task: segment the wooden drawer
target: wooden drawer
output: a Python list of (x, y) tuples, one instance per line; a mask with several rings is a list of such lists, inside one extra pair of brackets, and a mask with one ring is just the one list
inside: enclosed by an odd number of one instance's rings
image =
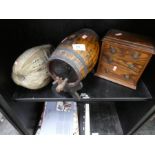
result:
[[(114, 82), (128, 87), (134, 89), (136, 89), (136, 85), (139, 79), (150, 59), (154, 51), (154, 46), (150, 47), (139, 44), (140, 43), (135, 41), (137, 41), (136, 38), (134, 43), (134, 37), (132, 37), (132, 41), (131, 43), (130, 38), (124, 38), (129, 35), (127, 34), (119, 40), (120, 39), (115, 36), (115, 34), (125, 34), (124, 32), (122, 33), (116, 33), (110, 32), (110, 37), (108, 36), (105, 37), (102, 42), (101, 52), (99, 62), (98, 68), (96, 74), (96, 76), (102, 77), (103, 78)], [(151, 45), (151, 44), (152, 43), (148, 44)], [(121, 39), (123, 38), (124, 40)]]
[(137, 73), (132, 71), (125, 67), (123, 67), (119, 65), (112, 63), (114, 64), (109, 64), (105, 62), (100, 64), (100, 68), (102, 68), (102, 70), (100, 70), (99, 76), (111, 81), (116, 82), (116, 81), (120, 83), (119, 84), (127, 86), (132, 88), (135, 89), (135, 86), (134, 86), (137, 80), (138, 76), (137, 76), (138, 74)]
[(108, 64), (118, 65), (124, 67), (122, 68), (126, 68), (126, 70), (130, 70), (129, 71), (137, 73), (137, 74), (140, 73), (143, 68), (145, 64), (142, 64), (142, 65), (136, 62), (130, 61), (126, 61), (120, 57), (112, 56), (103, 52), (102, 58), (104, 62), (106, 62)]
[(111, 57), (115, 57), (125, 61), (125, 62), (127, 61), (132, 62), (143, 65), (147, 62), (146, 61), (150, 56), (150, 54), (134, 48), (132, 47), (127, 46), (118, 44), (119, 43), (114, 43), (106, 41), (102, 44), (102, 49), (104, 54), (110, 55)]

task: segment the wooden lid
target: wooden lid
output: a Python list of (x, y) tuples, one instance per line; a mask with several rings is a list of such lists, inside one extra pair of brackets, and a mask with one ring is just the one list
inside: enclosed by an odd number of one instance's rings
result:
[(114, 41), (120, 43), (121, 43), (132, 46), (138, 46), (146, 50), (146, 52), (148, 52), (154, 54), (155, 54), (155, 42), (149, 38), (147, 37), (142, 36), (131, 33), (126, 32), (118, 30), (112, 30), (108, 31), (106, 35), (102, 40), (102, 41), (105, 40), (109, 40)]

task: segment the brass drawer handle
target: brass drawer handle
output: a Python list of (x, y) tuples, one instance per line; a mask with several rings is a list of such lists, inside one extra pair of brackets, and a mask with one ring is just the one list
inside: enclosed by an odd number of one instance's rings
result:
[(128, 64), (128, 66), (131, 70), (132, 69), (135, 67), (134, 64)]
[(128, 80), (130, 79), (130, 76), (127, 74), (125, 74), (124, 77), (127, 81)]
[(110, 51), (112, 54), (116, 53), (116, 52), (115, 48), (111, 47), (110, 46)]
[(140, 55), (140, 53), (138, 52), (134, 52), (133, 57), (134, 59), (138, 59)]

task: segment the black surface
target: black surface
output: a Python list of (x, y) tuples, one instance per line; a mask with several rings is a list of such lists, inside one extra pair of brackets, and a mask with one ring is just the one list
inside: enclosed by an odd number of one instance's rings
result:
[(113, 103), (107, 104), (97, 103), (95, 104), (91, 104), (90, 107), (90, 120), (91, 134), (96, 133), (100, 135), (121, 135), (123, 134), (123, 130), (122, 130), (118, 116), (118, 115), (115, 108), (115, 104)]
[[(138, 124), (140, 125), (136, 127), (138, 128), (137, 129), (143, 124), (140, 124), (139, 123), (152, 108), (153, 106), (154, 108), (154, 101), (149, 101), (145, 102), (147, 101), (141, 102), (133, 102), (127, 101), (129, 102), (117, 102), (115, 103), (117, 111), (121, 124), (124, 134), (131, 134), (131, 132), (136, 125)], [(147, 121), (147, 118), (145, 118), (144, 123), (146, 119)]]
[(38, 104), (34, 102), (29, 103), (23, 102), (19, 103), (17, 102), (13, 102), (11, 106), (12, 109), (16, 114), (19, 120), (27, 131), (32, 135), (33, 133), (34, 135), (36, 131), (38, 126), (44, 105), (44, 103)]
[(6, 115), (6, 117), (14, 126), (21, 134), (26, 134), (26, 135), (30, 134), (34, 134), (38, 125), (38, 121), (39, 122), (43, 107), (43, 104), (38, 104), (30, 102), (29, 103), (23, 102), (18, 103), (18, 102), (9, 101), (6, 97), (6, 99), (3, 98), (1, 94), (0, 95), (0, 109), (2, 109)]
[(147, 120), (149, 121), (147, 121), (142, 125), (144, 126), (140, 126), (142, 127), (138, 129), (134, 134), (135, 135), (155, 135), (155, 114), (154, 114)]
[(153, 66), (155, 66), (155, 55), (154, 54), (152, 58), (151, 59), (151, 60), (145, 70), (142, 77), (147, 86), (147, 87), (149, 90), (154, 101), (155, 99), (155, 69), (154, 71)]
[(85, 128), (84, 130), (85, 127), (85, 123), (84, 125), (85, 120), (84, 115), (85, 117), (85, 107), (84, 106), (86, 105), (82, 104), (77, 104), (78, 110), (78, 116), (79, 130), (79, 134), (81, 135), (85, 135)]
[(23, 125), (15, 111), (11, 108), (9, 103), (11, 103), (7, 100), (0, 94), (0, 108), (4, 113), (4, 115), (15, 128), (22, 134), (30, 134), (30, 133)]
[(134, 101), (141, 101), (149, 99), (151, 99), (151, 96), (147, 88), (143, 82), (141, 80), (138, 84), (137, 90), (133, 90), (129, 88), (119, 85), (103, 79), (90, 75), (83, 81), (84, 88), (78, 93), (87, 93), (90, 97), (90, 99), (83, 99), (77, 100), (71, 97), (68, 93), (58, 94), (56, 93), (54, 87), (52, 90), (51, 88), (51, 84), (50, 84), (46, 87), (40, 90), (30, 90), (20, 87), (18, 87), (13, 96), (13, 99), (17, 101), (28, 101), (33, 102), (31, 101), (38, 102), (47, 101), (49, 100), (54, 101), (58, 100), (60, 101), (65, 100), (74, 101), (72, 100), (79, 101), (89, 101), (87, 102), (94, 101), (129, 101), (127, 100)]

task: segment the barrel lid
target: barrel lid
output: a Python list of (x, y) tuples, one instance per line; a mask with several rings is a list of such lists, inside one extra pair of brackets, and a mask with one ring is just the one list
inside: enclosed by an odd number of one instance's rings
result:
[(145, 49), (147, 53), (148, 52), (154, 54), (155, 54), (155, 42), (151, 39), (150, 38), (135, 34), (122, 31), (113, 29), (109, 31), (108, 31), (105, 37), (103, 37), (102, 41), (107, 40), (113, 41), (119, 43), (121, 43), (132, 46), (136, 46), (136, 47)]

